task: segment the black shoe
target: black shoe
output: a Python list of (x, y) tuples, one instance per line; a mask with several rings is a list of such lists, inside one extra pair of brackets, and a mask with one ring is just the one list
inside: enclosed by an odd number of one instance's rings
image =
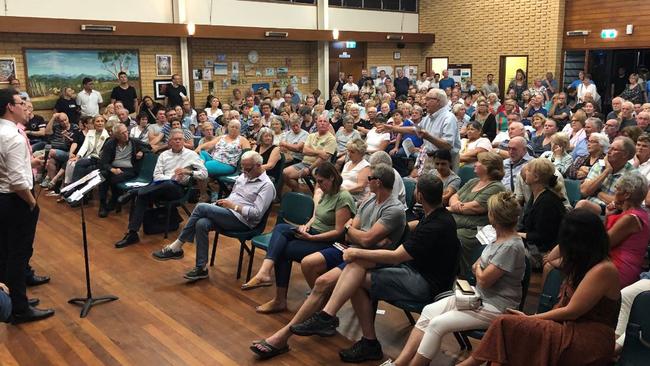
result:
[(115, 205), (114, 212), (116, 213), (120, 213), (122, 210), (122, 205), (118, 203), (116, 204)]
[(334, 336), (336, 333), (336, 329), (339, 324), (339, 319), (335, 316), (330, 316), (322, 311), (320, 311), (303, 322), (290, 327), (290, 331), (294, 334), (304, 336), (318, 335), (324, 337)]
[(156, 251), (152, 253), (152, 256), (156, 259), (162, 261), (173, 259), (182, 259), (184, 255), (184, 253), (182, 249), (178, 250), (180, 251), (175, 251), (167, 247), (164, 247), (160, 250)]
[(26, 286), (32, 287), (41, 285), (50, 282), (50, 277), (46, 276), (32, 275), (26, 279)]
[(40, 303), (40, 299), (36, 298), (31, 298), (29, 299), (28, 300), (28, 304), (30, 307), (34, 307), (38, 305)]
[(343, 362), (352, 363), (359, 363), (371, 360), (377, 361), (383, 359), (383, 354), (381, 344), (376, 340), (371, 340), (363, 338), (354, 344), (351, 348), (342, 350), (339, 353), (340, 358)]
[(192, 281), (197, 281), (201, 279), (205, 279), (209, 277), (208, 271), (207, 268), (205, 268), (195, 267), (184, 275), (184, 278), (189, 280)]
[(110, 212), (115, 210), (116, 203), (112, 201), (110, 202), (106, 205), (106, 210)]
[(98, 213), (98, 217), (101, 218), (106, 218), (108, 215), (108, 211), (106, 207), (105, 206), (101, 206), (99, 209)]
[(138, 190), (130, 190), (132, 191), (127, 191), (127, 192), (121, 195), (117, 198), (117, 203), (122, 204), (124, 204), (128, 202), (132, 197), (136, 195), (137, 191)]
[(123, 239), (115, 243), (115, 247), (117, 248), (121, 248), (140, 242), (139, 237), (137, 232), (135, 232), (129, 231), (124, 237)]
[(23, 323), (36, 321), (44, 319), (54, 315), (54, 309), (39, 309), (30, 306), (26, 312), (20, 313), (14, 313), (11, 320), (12, 324), (19, 324)]

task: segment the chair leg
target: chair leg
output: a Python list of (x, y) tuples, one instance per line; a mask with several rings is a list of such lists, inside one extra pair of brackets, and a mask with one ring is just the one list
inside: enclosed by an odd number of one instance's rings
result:
[(472, 351), (472, 347), (471, 342), (467, 336), (463, 333), (461, 331), (461, 337), (462, 337), (468, 351)]
[(251, 251), (250, 251), (248, 267), (247, 271), (246, 282), (249, 282), (251, 277), (252, 271), (252, 267), (254, 259), (255, 251), (256, 247), (251, 244)]
[(185, 205), (186, 204), (182, 204), (181, 206), (184, 211), (188, 216), (188, 219), (191, 215), (191, 213)]
[(171, 205), (168, 205), (167, 208), (166, 222), (165, 227), (164, 238), (167, 239), (168, 235), (169, 227), (171, 212)]
[(411, 325), (412, 326), (414, 326), (416, 323), (410, 311), (406, 310), (403, 310)]
[(213, 267), (214, 265), (216, 255), (216, 251), (217, 247), (219, 233), (217, 232), (215, 232), (215, 236), (213, 242), (211, 257), (210, 263), (210, 267)]
[(464, 341), (459, 332), (453, 332), (453, 334), (456, 340), (459, 345), (461, 350), (463, 350), (467, 349), (467, 346)]
[(245, 242), (240, 240), (240, 250), (238, 262), (237, 273), (236, 279), (238, 279), (238, 281), (241, 277), (241, 273), (243, 258), (245, 247)]

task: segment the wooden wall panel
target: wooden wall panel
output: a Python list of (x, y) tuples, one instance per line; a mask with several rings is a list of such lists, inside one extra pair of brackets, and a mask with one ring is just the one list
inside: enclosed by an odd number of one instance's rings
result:
[[(568, 49), (598, 49), (621, 48), (650, 48), (650, 24), (647, 19), (650, 15), (650, 0), (623, 0), (619, 1), (605, 0), (567, 0), (566, 5), (563, 48)], [(614, 39), (600, 39), (600, 33), (602, 29), (617, 29), (618, 37)], [(590, 34), (586, 36), (566, 36), (566, 32), (574, 30), (589, 30)], [(632, 35), (625, 35), (626, 24), (634, 24), (634, 30)]]

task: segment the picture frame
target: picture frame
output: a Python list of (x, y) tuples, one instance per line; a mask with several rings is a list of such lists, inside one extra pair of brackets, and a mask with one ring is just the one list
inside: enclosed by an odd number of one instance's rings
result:
[(393, 59), (396, 60), (401, 60), (401, 52), (399, 51), (394, 51), (393, 54)]
[(156, 63), (156, 75), (160, 77), (161, 76), (172, 76), (172, 55), (155, 55)]
[(172, 84), (172, 81), (168, 79), (164, 79), (160, 80), (153, 80), (154, 98), (156, 100), (163, 100), (165, 97), (164, 93), (165, 93), (167, 87)]
[(16, 63), (15, 58), (11, 57), (0, 57), (0, 84), (8, 84), (10, 78), (16, 78), (16, 66), (15, 68)]

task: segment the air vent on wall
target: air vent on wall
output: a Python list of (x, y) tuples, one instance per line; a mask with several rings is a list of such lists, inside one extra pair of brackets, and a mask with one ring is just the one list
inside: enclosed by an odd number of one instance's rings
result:
[(288, 32), (266, 31), (268, 32), (265, 32), (265, 37), (274, 38), (287, 38), (288, 36)]
[(103, 32), (115, 32), (116, 30), (116, 26), (110, 25), (96, 25), (84, 24), (80, 26), (82, 31)]

